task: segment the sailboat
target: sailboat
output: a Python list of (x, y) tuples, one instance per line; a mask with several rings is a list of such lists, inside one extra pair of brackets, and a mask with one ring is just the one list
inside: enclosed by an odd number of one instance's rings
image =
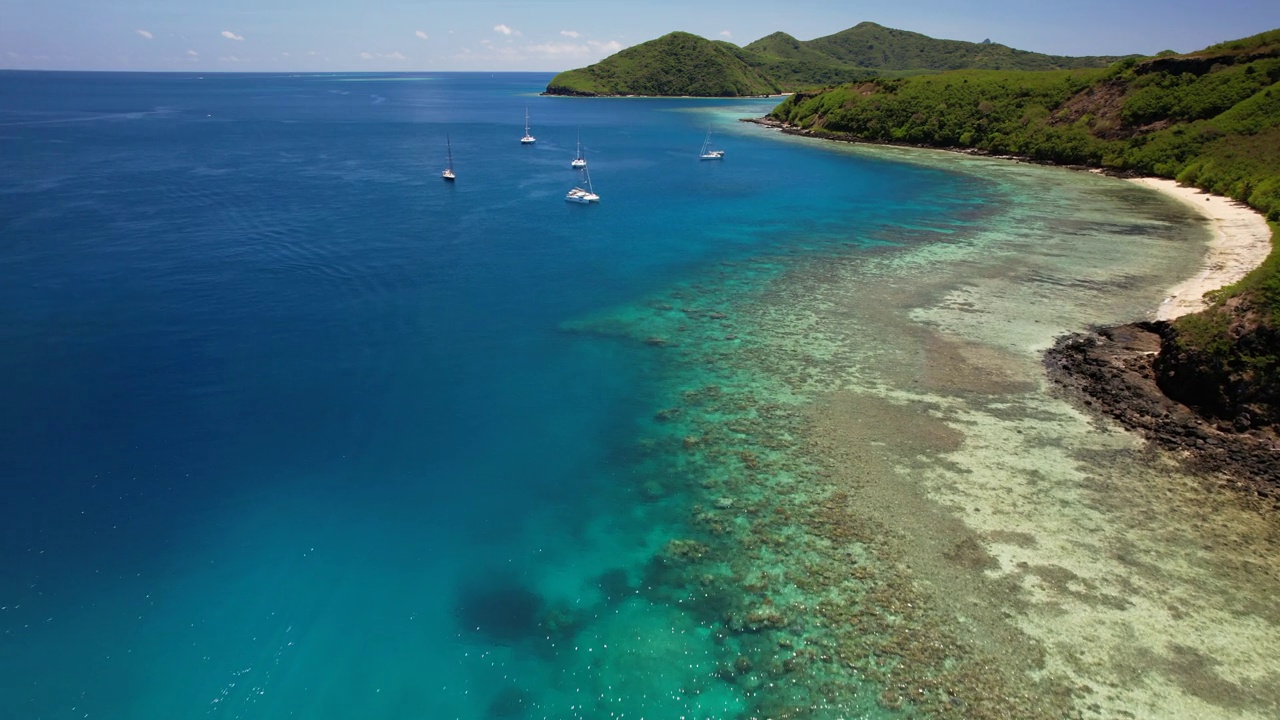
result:
[(451, 142), (448, 133), (446, 136), (448, 163), (447, 167), (442, 172), (442, 178), (447, 181), (454, 181), (455, 179), (451, 149)]
[(527, 107), (526, 108), (525, 127), (524, 134), (520, 142), (523, 144), (531, 144), (537, 141), (530, 133), (529, 126), (529, 115)]
[(589, 171), (584, 166), (583, 171), (588, 188), (584, 190), (580, 187), (575, 187), (566, 194), (566, 201), (583, 204), (588, 204), (594, 202), (599, 202), (600, 196), (594, 192), (590, 178)]
[(719, 160), (724, 158), (725, 150), (715, 150), (711, 149), (711, 127), (709, 125), (702, 149), (700, 155), (700, 160)]
[(586, 167), (587, 163), (583, 154), (580, 139), (580, 132), (579, 132), (577, 144), (577, 152), (575, 158), (571, 163), (571, 167), (575, 169), (582, 169)]

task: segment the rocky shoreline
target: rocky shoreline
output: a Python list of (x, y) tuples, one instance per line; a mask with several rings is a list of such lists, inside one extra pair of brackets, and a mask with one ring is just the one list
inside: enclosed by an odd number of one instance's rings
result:
[(1087, 409), (1113, 419), (1129, 429), (1143, 434), (1150, 443), (1174, 453), (1183, 463), (1234, 488), (1262, 499), (1280, 511), (1280, 439), (1271, 428), (1253, 428), (1242, 422), (1213, 421), (1165, 395), (1158, 384), (1154, 361), (1171, 329), (1166, 321), (1135, 323), (1064, 336), (1043, 357), (1050, 379)]
[(943, 146), (915, 143), (886, 141), (880, 140), (870, 141), (851, 133), (819, 132), (795, 126), (789, 123), (766, 116), (760, 117), (740, 118), (740, 121), (778, 130), (786, 134), (845, 143), (945, 151), (968, 155), (997, 158), (1012, 161), (1099, 172), (1112, 176), (1125, 178), (1138, 177), (1136, 174), (1115, 172), (1079, 165), (1065, 165), (1049, 162), (1041, 162), (1023, 156), (994, 154), (976, 148)]
[(597, 93), (589, 91), (581, 91), (558, 86), (549, 86), (538, 95), (542, 96), (608, 98), (679, 99), (763, 99), (773, 97), (783, 97), (791, 93), (783, 93), (775, 95), (767, 94), (743, 95), (649, 95)]
[[(1202, 309), (1205, 289), (1231, 283), (1265, 258), (1265, 250), (1257, 257), (1246, 258), (1241, 267), (1228, 269), (1232, 276), (1223, 276), (1223, 257), (1211, 257), (1207, 264), (1212, 267), (1193, 279), (1195, 286), (1172, 295), (1161, 308), (1160, 321), (1135, 323), (1063, 336), (1043, 357), (1050, 379), (1086, 410), (1111, 418), (1142, 435), (1154, 445), (1174, 453), (1188, 468), (1221, 480), (1224, 484), (1259, 498), (1275, 509), (1280, 511), (1280, 437), (1272, 427), (1251, 427), (1247, 419), (1221, 420), (1209, 418), (1168, 396), (1158, 383), (1155, 362), (1166, 340), (1173, 339), (1169, 321), (1178, 314)], [(971, 148), (952, 148), (906, 143), (869, 142), (854, 135), (810, 131), (766, 116), (742, 120), (789, 134), (842, 142), (922, 148), (1035, 163), (1027, 157), (999, 156)], [(1185, 202), (1181, 188), (1157, 186), (1164, 181), (1081, 166), (1071, 168), (1131, 179)], [(1246, 234), (1233, 227), (1225, 245), (1240, 245)], [(1204, 203), (1194, 203), (1198, 211), (1205, 214)], [(1223, 227), (1217, 227), (1214, 233), (1222, 240)], [(1220, 224), (1222, 217), (1205, 216)]]

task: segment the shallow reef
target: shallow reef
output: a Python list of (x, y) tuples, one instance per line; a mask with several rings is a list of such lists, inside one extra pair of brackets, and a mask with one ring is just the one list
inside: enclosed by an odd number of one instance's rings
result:
[(498, 644), (510, 644), (541, 635), (546, 601), (526, 584), (514, 578), (498, 574), (492, 577), (468, 581), (460, 587), (454, 600), (454, 615), (460, 630), (476, 633)]

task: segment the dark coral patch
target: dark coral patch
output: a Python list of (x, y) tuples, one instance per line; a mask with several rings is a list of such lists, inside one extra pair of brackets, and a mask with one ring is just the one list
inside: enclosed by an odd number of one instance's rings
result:
[(497, 643), (512, 644), (540, 634), (540, 622), (546, 603), (542, 597), (519, 580), (508, 577), (497, 577), (468, 582), (459, 588), (454, 604), (454, 614), (460, 629), (479, 634)]

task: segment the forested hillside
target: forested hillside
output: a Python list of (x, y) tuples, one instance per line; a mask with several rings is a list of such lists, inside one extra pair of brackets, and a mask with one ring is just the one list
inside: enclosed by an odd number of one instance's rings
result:
[[(1121, 59), (1116, 57), (1074, 57), (1054, 56), (1011, 48), (988, 40), (981, 42), (937, 39), (918, 33), (886, 27), (865, 21), (852, 28), (803, 43), (808, 49), (850, 67), (875, 69), (882, 72), (899, 72), (940, 71), (960, 69), (1005, 69), (1038, 70), (1102, 67)], [(745, 47), (752, 50), (756, 42)]]
[(1045, 72), (968, 70), (898, 79), (879, 79), (795, 94), (778, 106), (769, 117), (818, 134), (843, 135), (866, 140), (968, 148), (1056, 163), (1088, 165), (1173, 178), (1244, 201), (1275, 219), (1280, 216), (1280, 37), (1278, 30), (1186, 55), (1172, 55), (1143, 60), (1128, 59), (1103, 70), (1062, 70)]
[(1042, 69), (1104, 67), (1119, 57), (1060, 57), (1013, 49), (997, 43), (943, 40), (865, 22), (841, 32), (804, 42), (782, 32), (775, 33), (742, 47), (723, 41), (710, 41), (688, 33), (676, 32), (622, 51), (594, 65), (558, 74), (547, 87), (547, 94), (580, 95), (660, 95), (731, 96), (767, 94), (877, 77), (895, 77), (961, 68), (1016, 69)]
[(652, 41), (623, 50), (594, 65), (557, 74), (547, 87), (547, 94), (582, 95), (719, 96), (724, 97), (777, 94), (781, 89), (775, 82), (739, 58), (735, 46), (728, 47), (688, 33), (674, 32)]
[[(820, 136), (957, 148), (1021, 156), (1044, 162), (1095, 166), (1115, 171), (1166, 177), (1240, 200), (1267, 215), (1276, 229), (1280, 220), (1280, 29), (1183, 55), (1168, 54), (1144, 60), (1128, 59), (1104, 70), (1014, 71), (962, 71), (900, 79), (879, 79), (797, 94), (780, 104), (769, 117), (794, 128)], [(1165, 392), (1213, 417), (1233, 420), (1238, 424), (1280, 426), (1280, 255), (1274, 250), (1264, 265), (1235, 286), (1220, 291), (1210, 310), (1176, 320), (1166, 338), (1156, 369)]]

